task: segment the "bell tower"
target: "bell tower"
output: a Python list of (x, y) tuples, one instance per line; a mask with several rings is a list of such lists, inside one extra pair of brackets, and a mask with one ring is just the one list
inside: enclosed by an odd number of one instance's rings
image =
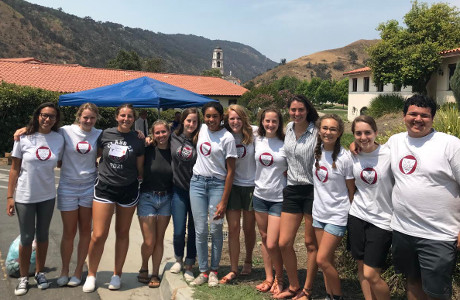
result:
[(215, 69), (219, 69), (221, 74), (223, 75), (224, 74), (223, 63), (223, 51), (218, 45), (213, 51), (212, 64), (211, 68)]

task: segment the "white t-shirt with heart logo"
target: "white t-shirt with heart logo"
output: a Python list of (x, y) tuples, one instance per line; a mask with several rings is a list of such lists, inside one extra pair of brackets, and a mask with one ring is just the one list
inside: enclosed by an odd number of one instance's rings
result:
[(336, 161), (336, 169), (332, 168), (332, 151), (322, 151), (322, 155), (319, 164), (319, 169), (313, 166), (314, 196), (312, 215), (313, 219), (324, 223), (342, 226), (346, 226), (350, 207), (350, 203), (346, 183), (346, 179), (354, 179), (353, 174), (352, 158), (349, 152), (341, 148)]
[(379, 147), (371, 153), (360, 152), (358, 155), (352, 155), (353, 163), (353, 173), (357, 190), (354, 196), (353, 202), (350, 209), (349, 214), (385, 230), (391, 230), (390, 225), (392, 214), (392, 208), (391, 197), (394, 181), (390, 165), (390, 149), (385, 145)]
[(283, 202), (283, 194), (282, 192), (287, 183), (287, 178), (285, 174), (287, 170), (287, 162), (284, 150), (284, 142), (277, 137), (271, 138), (257, 136), (255, 139), (255, 161), (256, 165), (255, 174), (255, 187), (253, 195), (264, 200), (274, 202)]
[(193, 169), (193, 174), (208, 177), (214, 177), (224, 181), (227, 175), (226, 164), (226, 159), (230, 157), (237, 158), (237, 151), (234, 137), (227, 129), (223, 128), (221, 130), (213, 132), (208, 129), (207, 125), (202, 124), (199, 134), (197, 145), (197, 160)]
[(60, 128), (60, 132), (65, 141), (65, 150), (62, 157), (61, 180), (81, 183), (92, 182), (96, 179), (97, 175), (96, 161), (97, 153), (97, 140), (102, 131), (102, 130), (93, 128), (88, 132), (82, 130), (78, 125), (74, 124), (72, 125), (67, 125)]
[(254, 138), (252, 143), (247, 145), (242, 142), (242, 134), (233, 134), (235, 139), (238, 158), (236, 160), (234, 181), (233, 184), (239, 186), (243, 186), (247, 187), (254, 186), (255, 176), (255, 161), (254, 157), (255, 149), (254, 141), (257, 135), (258, 126), (251, 126), (253, 131)]
[(61, 158), (64, 146), (64, 139), (59, 133), (52, 131), (47, 134), (36, 133), (29, 135), (25, 135), (21, 136), (19, 141), (15, 141), (11, 155), (22, 160), (21, 163), (21, 168), (16, 188), (15, 201), (19, 203), (36, 203), (52, 199), (56, 197), (54, 169)]
[(407, 235), (434, 240), (456, 241), (460, 230), (460, 141), (457, 137), (434, 131), (422, 138), (412, 138), (405, 132), (394, 135), (387, 142), (391, 152), (391, 168), (395, 179), (395, 183), (392, 194), (392, 200), (394, 213), (391, 222), (391, 228)]

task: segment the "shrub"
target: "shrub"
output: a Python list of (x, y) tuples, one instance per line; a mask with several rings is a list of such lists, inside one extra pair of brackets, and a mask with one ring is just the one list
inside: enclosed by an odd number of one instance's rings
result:
[(460, 115), (456, 105), (445, 105), (437, 112), (435, 117), (433, 126), (437, 131), (442, 132), (459, 137), (460, 137)]
[(377, 118), (389, 113), (395, 113), (403, 111), (404, 103), (405, 99), (401, 96), (396, 94), (384, 94), (378, 96), (372, 100), (367, 111), (367, 114), (375, 118)]

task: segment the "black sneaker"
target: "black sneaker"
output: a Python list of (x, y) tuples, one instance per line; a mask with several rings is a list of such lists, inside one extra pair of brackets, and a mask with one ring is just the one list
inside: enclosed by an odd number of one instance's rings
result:
[(28, 291), (28, 277), (20, 277), (19, 280), (19, 282), (15, 289), (15, 292), (14, 292), (16, 296), (20, 296), (25, 295)]
[(38, 288), (43, 290), (48, 288), (49, 287), (49, 283), (45, 276), (45, 274), (46, 273), (40, 272), (35, 275), (35, 279)]

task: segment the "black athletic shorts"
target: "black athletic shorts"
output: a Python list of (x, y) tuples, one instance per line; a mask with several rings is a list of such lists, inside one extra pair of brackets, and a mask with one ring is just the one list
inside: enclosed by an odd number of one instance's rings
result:
[(407, 235), (393, 230), (393, 242), (392, 247), (393, 261), (396, 273), (403, 273), (406, 277), (418, 279), (421, 278), (422, 286), (425, 293), (432, 297), (442, 299), (450, 299), (452, 292), (452, 275), (456, 265), (457, 246), (457, 241), (442, 241), (426, 239)]
[(392, 232), (387, 230), (382, 229), (372, 224), (349, 214), (348, 221), (348, 231), (349, 243), (352, 256), (355, 260), (362, 260), (368, 266), (375, 268), (383, 268), (392, 242)]
[(314, 195), (314, 189), (313, 185), (287, 185), (283, 190), (283, 201), (282, 212), (291, 213), (295, 213), (312, 214), (312, 210)]
[(94, 193), (94, 201), (104, 203), (115, 203), (123, 207), (132, 207), (137, 205), (139, 196), (139, 184), (137, 180), (127, 186), (116, 186), (105, 183), (97, 179), (95, 184)]

